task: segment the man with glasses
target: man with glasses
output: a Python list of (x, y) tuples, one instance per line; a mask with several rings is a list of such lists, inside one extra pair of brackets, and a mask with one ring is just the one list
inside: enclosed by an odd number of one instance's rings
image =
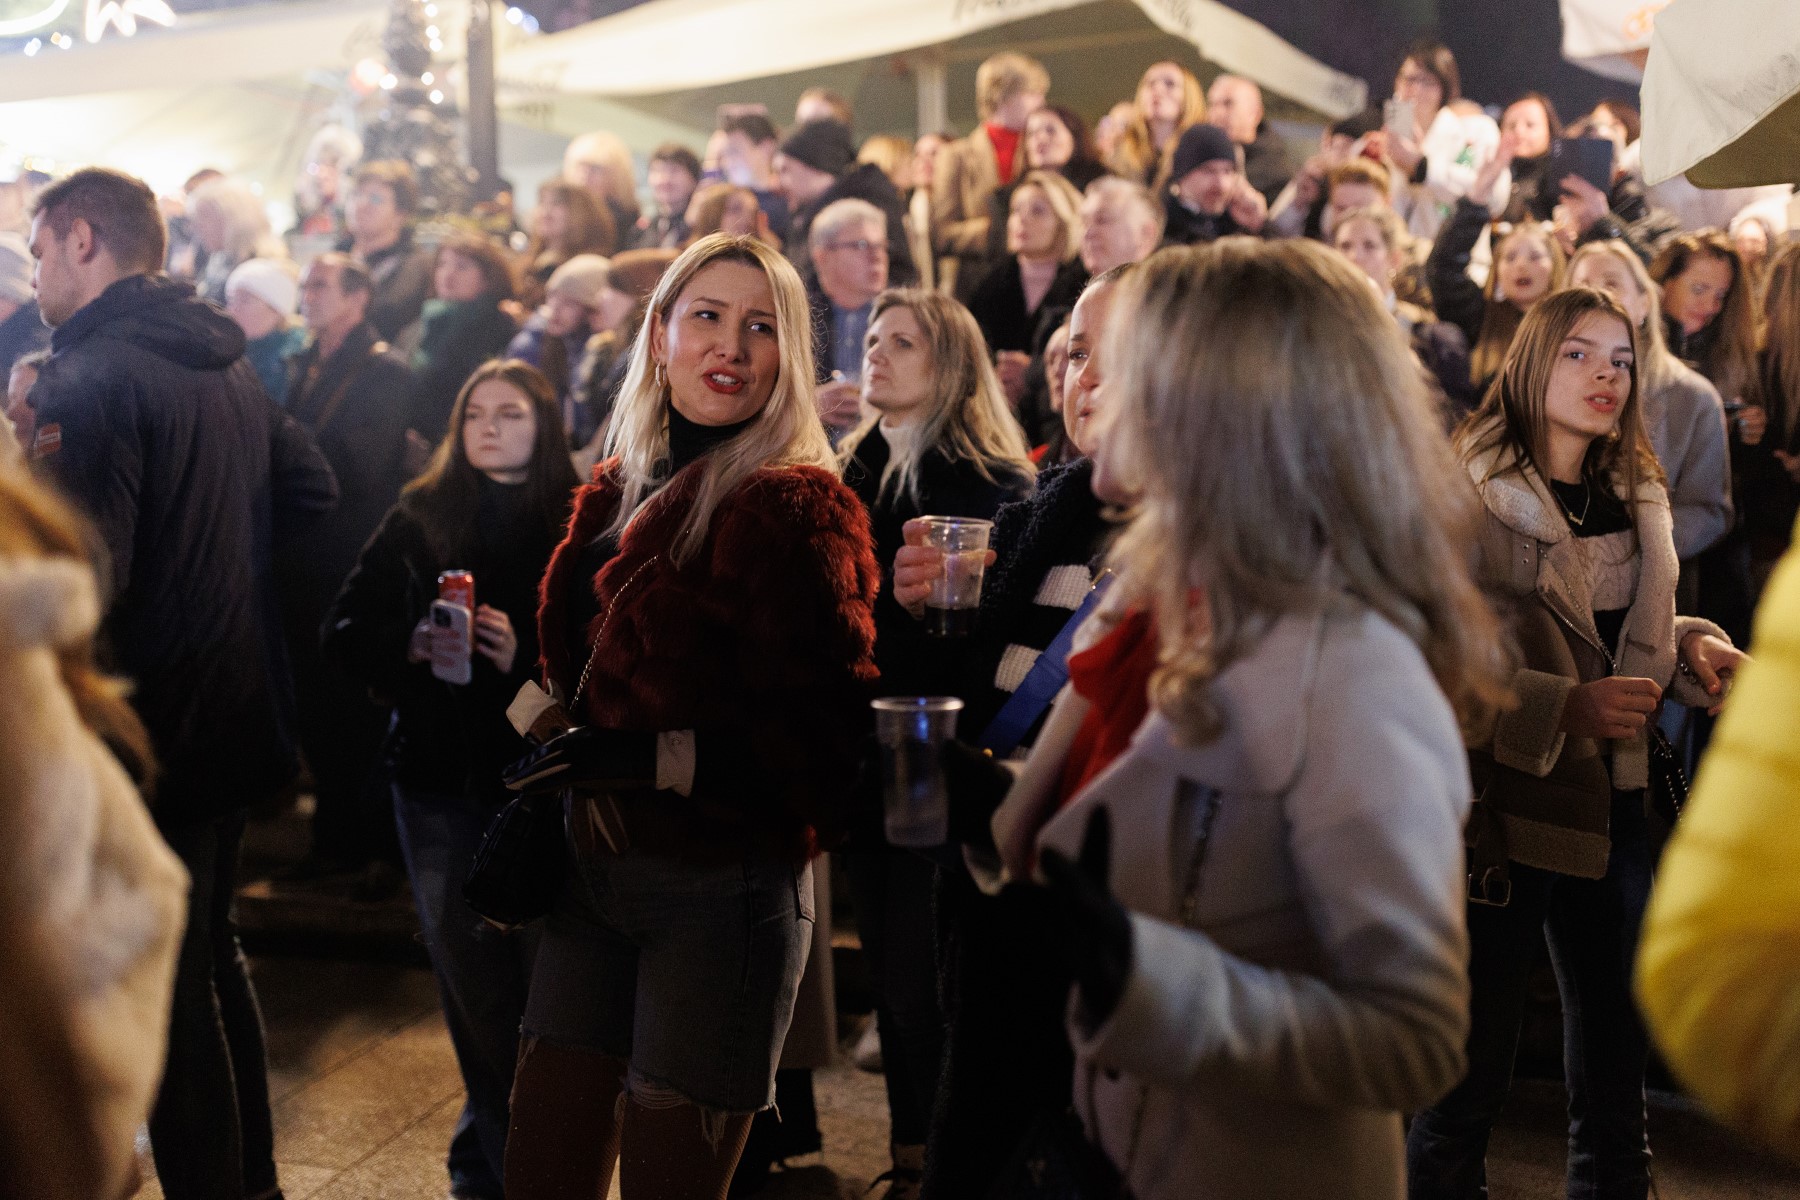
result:
[(419, 201), (418, 188), (410, 167), (402, 161), (380, 161), (366, 164), (356, 171), (345, 215), (349, 238), (338, 248), (349, 252), (366, 267), (374, 288), (367, 318), (382, 338), (391, 342), (420, 317), (423, 305), (432, 292), (434, 258), (429, 251), (414, 245), (411, 222)]
[(874, 299), (889, 285), (889, 244), (886, 217), (878, 207), (861, 199), (843, 199), (826, 206), (812, 221), (809, 236), (809, 257), (812, 268), (810, 293), (815, 337), (815, 355), (820, 385), (817, 398), (822, 417), (835, 438), (855, 426), (860, 417), (860, 383), (862, 352)]

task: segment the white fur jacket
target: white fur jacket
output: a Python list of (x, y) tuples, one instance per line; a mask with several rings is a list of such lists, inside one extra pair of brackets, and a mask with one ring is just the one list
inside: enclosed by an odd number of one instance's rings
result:
[(113, 1200), (128, 1193), (135, 1175), (134, 1138), (152, 1103), (164, 1060), (175, 961), (185, 917), (188, 876), (156, 831), (137, 790), (112, 754), (83, 722), (59, 672), (58, 650), (90, 639), (100, 616), (93, 577), (87, 566), (66, 559), (0, 558), (0, 761), (0, 836), (7, 867), (0, 875), (0, 973), (7, 995), (0, 1016), (0, 1193), (44, 1200)]

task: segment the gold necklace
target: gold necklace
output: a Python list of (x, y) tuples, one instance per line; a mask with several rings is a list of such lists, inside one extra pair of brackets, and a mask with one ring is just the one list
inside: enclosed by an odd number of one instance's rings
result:
[(1575, 527), (1581, 527), (1590, 511), (1592, 498), (1591, 485), (1585, 477), (1583, 481), (1584, 493), (1583, 515), (1577, 518), (1563, 501), (1560, 493), (1552, 489), (1568, 521)]

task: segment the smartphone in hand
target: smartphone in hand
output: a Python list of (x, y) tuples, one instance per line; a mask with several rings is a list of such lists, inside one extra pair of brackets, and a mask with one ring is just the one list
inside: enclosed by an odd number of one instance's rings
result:
[(432, 602), (429, 618), (433, 629), (431, 663), (432, 673), (438, 678), (452, 684), (467, 685), (472, 677), (473, 625), (472, 613), (464, 606), (441, 600)]

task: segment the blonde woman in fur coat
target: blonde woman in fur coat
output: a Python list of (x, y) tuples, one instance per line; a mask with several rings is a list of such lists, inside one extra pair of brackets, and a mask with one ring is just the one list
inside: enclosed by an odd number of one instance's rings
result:
[(77, 517), (21, 475), (0, 471), (0, 695), (0, 844), (7, 848), (7, 870), (0, 874), (0, 978), (6, 981), (0, 1024), (0, 1196), (53, 1200), (120, 1200), (137, 1189), (133, 1136), (148, 1114), (162, 1071), (175, 960), (185, 916), (188, 875), (157, 834), (135, 784), (151, 770), (148, 738), (116, 683), (96, 672), (91, 651), (100, 608)]
[(1458, 433), (1457, 448), (1488, 515), (1480, 544), (1484, 584), (1509, 620), (1522, 661), (1511, 681), (1519, 703), (1473, 743), (1472, 772), (1479, 801), (1471, 824), (1469, 1073), (1454, 1092), (1416, 1117), (1409, 1131), (1408, 1160), (1412, 1200), (1470, 1200), (1485, 1193), (1484, 1157), (1491, 1125), (1506, 1097), (1525, 1003), (1526, 977), (1540, 937), (1547, 936), (1562, 998), (1570, 1120), (1567, 1186), (1570, 1200), (1643, 1200), (1650, 1186), (1644, 1091), (1647, 1044), (1631, 998), (1630, 967), (1649, 889), (1652, 860), (1646, 810), (1656, 709), (1665, 700), (1716, 710), (1742, 656), (1711, 623), (1675, 615), (1677, 559), (1664, 477), (1643, 430), (1633, 323), (1615, 300), (1600, 291), (1576, 288), (1548, 297), (1526, 314), (1495, 387)]

